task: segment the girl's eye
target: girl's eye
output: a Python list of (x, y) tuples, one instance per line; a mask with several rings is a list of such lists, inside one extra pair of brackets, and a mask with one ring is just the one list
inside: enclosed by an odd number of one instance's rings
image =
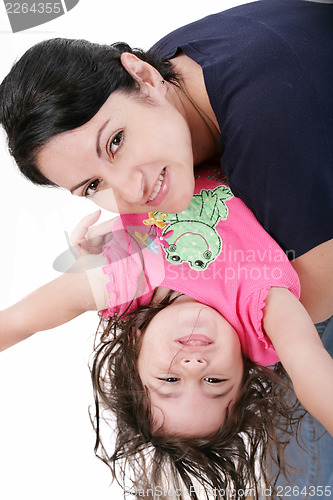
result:
[(222, 379), (207, 377), (206, 377), (203, 379), (207, 382), (212, 384), (217, 383), (223, 382), (226, 380)]
[(169, 377), (167, 378), (158, 378), (158, 379), (169, 383), (173, 383), (178, 381), (179, 379), (180, 378), (173, 377)]
[(83, 196), (87, 197), (93, 195), (98, 189), (99, 184), (100, 186), (101, 180), (102, 179), (95, 179), (95, 180), (88, 184), (84, 190), (83, 192)]
[(109, 144), (109, 152), (111, 153), (112, 157), (114, 156), (118, 149), (122, 144), (123, 140), (123, 133), (124, 132), (120, 131), (112, 138)]

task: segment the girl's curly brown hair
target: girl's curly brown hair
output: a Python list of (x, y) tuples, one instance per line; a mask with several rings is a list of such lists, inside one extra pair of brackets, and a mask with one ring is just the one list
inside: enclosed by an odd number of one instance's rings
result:
[[(274, 485), (279, 473), (289, 475), (290, 471), (284, 459), (284, 450), (289, 441), (289, 437), (296, 432), (303, 414), (292, 390), (290, 380), (280, 363), (271, 368), (260, 366), (245, 358), (243, 382), (236, 402), (214, 437), (190, 439), (154, 434), (151, 428), (151, 412), (148, 389), (141, 382), (137, 368), (137, 363), (142, 337), (151, 320), (158, 312), (176, 299), (171, 290), (160, 303), (140, 307), (136, 312), (119, 318), (113, 317), (108, 320), (101, 319), (102, 331), (99, 345), (95, 348), (91, 369), (95, 398), (95, 414), (92, 418), (96, 433), (95, 453), (110, 467), (113, 476), (126, 492), (130, 492), (139, 497), (154, 498), (166, 498), (169, 491), (174, 492), (179, 500), (189, 496), (193, 500), (200, 498), (229, 499), (246, 498), (244, 492), (250, 490), (252, 498), (260, 498), (260, 490)], [(113, 414), (115, 441), (111, 450), (111, 439), (102, 438), (101, 425), (110, 419)]]

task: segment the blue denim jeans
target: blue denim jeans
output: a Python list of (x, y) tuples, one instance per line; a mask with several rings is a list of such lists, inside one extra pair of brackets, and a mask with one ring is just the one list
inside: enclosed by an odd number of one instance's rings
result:
[[(291, 441), (286, 450), (286, 457), (288, 462), (300, 471), (296, 473), (294, 483), (290, 485), (284, 477), (280, 477), (277, 484), (279, 485), (277, 498), (284, 498), (302, 500), (306, 498), (311, 498), (315, 499), (322, 498), (333, 498), (333, 438), (319, 422), (306, 415), (302, 423), (301, 439), (305, 444), (308, 449), (308, 453), (304, 452), (297, 443), (295, 438)], [(330, 319), (316, 325), (317, 330), (327, 351), (333, 356), (333, 315)]]

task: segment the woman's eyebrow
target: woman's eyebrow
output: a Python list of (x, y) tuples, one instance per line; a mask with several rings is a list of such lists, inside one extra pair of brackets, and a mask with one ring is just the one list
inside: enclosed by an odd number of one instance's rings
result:
[(83, 181), (76, 185), (72, 188), (69, 190), (72, 195), (79, 187), (80, 187), (86, 184), (90, 179), (87, 179)]
[(100, 138), (103, 131), (107, 124), (109, 123), (110, 119), (108, 119), (105, 123), (104, 122), (98, 131), (96, 141), (96, 148), (97, 156), (100, 157), (101, 157), (102, 151), (100, 143)]
[[(101, 158), (102, 151), (100, 143), (100, 138), (103, 131), (108, 123), (109, 123), (110, 119), (108, 119), (102, 124), (97, 133), (96, 142), (96, 152), (99, 158), (100, 156)], [(70, 190), (71, 194), (72, 194), (80, 187), (86, 184), (90, 179), (86, 179), (73, 187)]]

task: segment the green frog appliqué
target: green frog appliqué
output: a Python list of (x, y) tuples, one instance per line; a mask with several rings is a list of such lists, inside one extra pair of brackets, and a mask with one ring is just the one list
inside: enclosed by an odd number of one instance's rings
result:
[[(226, 220), (228, 216), (228, 208), (226, 204), (227, 200), (231, 199), (233, 195), (229, 187), (223, 185), (211, 190), (207, 190), (203, 189), (199, 194), (194, 195), (190, 204), (183, 212), (175, 214), (168, 214), (164, 221), (168, 223), (161, 233), (161, 239), (166, 258), (170, 262), (174, 264), (181, 264), (186, 261), (192, 269), (203, 270), (221, 254), (223, 242), (216, 229), (217, 224), (222, 220)], [(160, 212), (154, 214), (158, 216)]]

